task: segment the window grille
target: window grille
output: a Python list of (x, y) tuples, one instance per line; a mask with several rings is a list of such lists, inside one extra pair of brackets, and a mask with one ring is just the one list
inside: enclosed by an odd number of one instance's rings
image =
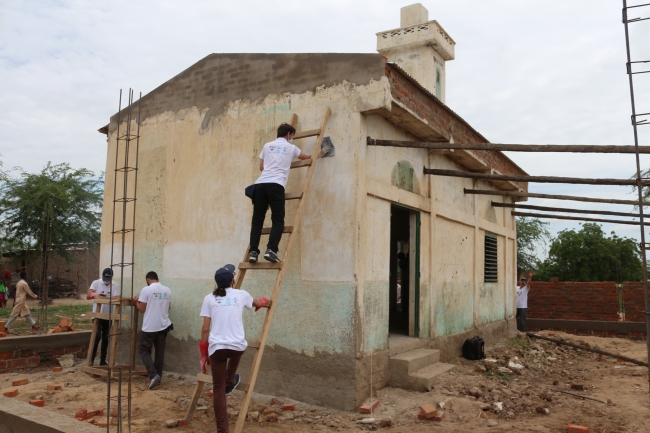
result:
[(484, 277), (484, 282), (498, 282), (498, 268), (497, 237), (494, 235), (486, 233), (485, 236), (485, 244)]

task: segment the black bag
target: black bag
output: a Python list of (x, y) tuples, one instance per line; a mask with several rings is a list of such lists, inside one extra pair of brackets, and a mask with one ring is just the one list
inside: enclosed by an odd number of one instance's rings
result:
[(256, 186), (256, 184), (253, 184), (245, 188), (245, 195), (251, 199), (253, 201), (254, 194)]
[(480, 336), (475, 336), (465, 341), (462, 349), (463, 353), (463, 357), (469, 360), (479, 360), (485, 358), (484, 347), (484, 341)]

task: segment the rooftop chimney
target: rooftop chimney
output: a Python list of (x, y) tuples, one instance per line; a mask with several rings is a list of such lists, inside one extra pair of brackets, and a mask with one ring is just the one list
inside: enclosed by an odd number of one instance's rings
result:
[(428, 11), (420, 2), (412, 5), (401, 8), (401, 28), (377, 33), (377, 51), (402, 68), (439, 99), (445, 103), (445, 84), (446, 80), (445, 67), (446, 61), (455, 59), (454, 50), (455, 43), (436, 20), (429, 21)]

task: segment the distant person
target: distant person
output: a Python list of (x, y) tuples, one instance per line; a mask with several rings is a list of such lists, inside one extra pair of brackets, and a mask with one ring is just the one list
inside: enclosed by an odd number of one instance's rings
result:
[[(102, 273), (102, 277), (92, 282), (87, 294), (87, 299), (110, 298), (119, 294), (117, 283), (112, 281), (113, 276), (113, 272), (111, 268), (105, 268)], [(97, 349), (101, 339), (100, 366), (106, 366), (107, 352), (109, 340), (110, 324), (110, 319), (103, 319), (95, 318), (92, 320), (97, 320), (97, 332), (92, 350), (91, 365), (94, 365)], [(112, 306), (105, 304), (101, 304), (99, 312), (105, 314), (112, 314)], [(98, 304), (94, 303), (92, 311), (97, 312), (98, 308)]]
[[(160, 284), (157, 273), (152, 271), (146, 274), (147, 287), (142, 289), (139, 297), (134, 297), (138, 311), (144, 313), (140, 343), (140, 354), (150, 380), (149, 390), (159, 386), (163, 372), (165, 346), (167, 333), (173, 330), (173, 325), (169, 317), (169, 311), (171, 307), (171, 292), (169, 288)], [(152, 346), (155, 351), (155, 361), (152, 357)]]
[(296, 146), (291, 143), (296, 131), (294, 127), (286, 123), (282, 123), (277, 130), (277, 140), (265, 144), (260, 154), (260, 169), (262, 173), (255, 183), (255, 189), (253, 195), (253, 212), (251, 224), (249, 262), (257, 264), (260, 252), (259, 244), (267, 208), (270, 207), (271, 213), (272, 226), (264, 259), (271, 262), (282, 262), (278, 256), (279, 245), (284, 228), (285, 208), (285, 189), (293, 157), (302, 160), (310, 159), (311, 155), (305, 154)]
[(396, 283), (396, 308), (398, 312), (402, 312), (402, 293), (401, 279), (398, 279)]
[(529, 278), (521, 277), (519, 287), (518, 285), (516, 289), (517, 300), (516, 302), (517, 308), (516, 313), (517, 325), (517, 329), (521, 332), (525, 332), (526, 328), (526, 321), (528, 297), (529, 289), (529, 285), (533, 278), (534, 272), (530, 270), (529, 274)]
[(6, 304), (7, 298), (8, 289), (5, 288), (4, 282), (0, 281), (0, 308), (4, 308)]
[(6, 333), (11, 333), (11, 328), (18, 316), (23, 316), (28, 323), (32, 328), (32, 330), (37, 331), (40, 327), (33, 318), (27, 305), (27, 296), (37, 299), (39, 298), (32, 292), (28, 284), (25, 280), (27, 276), (26, 272), (22, 271), (20, 274), (20, 280), (16, 286), (16, 292), (14, 306), (10, 314), (10, 318), (5, 325)]
[(241, 357), (247, 347), (242, 319), (243, 309), (260, 308), (268, 305), (268, 298), (262, 297), (254, 300), (248, 292), (232, 288), (235, 277), (235, 266), (228, 264), (216, 271), (215, 276), (216, 287), (213, 293), (208, 295), (204, 299), (200, 315), (204, 318), (201, 334), (201, 342), (199, 343), (201, 371), (205, 374), (207, 365), (211, 368), (213, 384), (213, 408), (219, 433), (228, 433), (229, 429), (226, 398), (236, 388), (240, 380), (237, 370)]

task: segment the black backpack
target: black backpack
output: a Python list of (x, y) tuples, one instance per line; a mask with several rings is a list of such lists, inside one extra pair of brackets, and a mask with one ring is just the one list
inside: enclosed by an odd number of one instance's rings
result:
[(479, 360), (485, 358), (484, 347), (484, 341), (480, 336), (475, 336), (465, 341), (462, 349), (463, 353), (463, 357), (469, 360)]

